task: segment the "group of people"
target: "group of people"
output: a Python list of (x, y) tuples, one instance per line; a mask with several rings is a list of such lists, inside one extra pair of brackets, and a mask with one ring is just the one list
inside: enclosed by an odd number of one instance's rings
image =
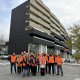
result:
[(31, 76), (29, 75), (33, 74), (31, 75), (36, 76), (37, 73), (40, 73), (41, 76), (45, 76), (45, 74), (53, 74), (60, 75), (60, 73), (62, 77), (63, 76), (63, 72), (62, 65), (63, 61), (60, 54), (56, 55), (54, 55), (51, 53), (48, 54), (44, 52), (45, 53), (40, 54), (37, 50), (36, 54), (32, 54), (28, 53), (30, 54), (26, 53), (26, 51), (25, 51), (20, 54), (16, 56), (14, 52), (9, 58), (11, 66), (11, 73), (12, 75), (13, 67), (14, 67), (15, 74), (16, 73), (21, 74), (22, 72), (23, 77), (27, 76)]

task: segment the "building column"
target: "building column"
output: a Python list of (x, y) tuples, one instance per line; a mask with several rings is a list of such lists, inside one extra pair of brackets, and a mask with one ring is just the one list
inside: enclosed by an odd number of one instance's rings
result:
[(39, 52), (42, 54), (44, 52), (48, 53), (47, 52), (47, 45), (45, 45), (39, 44)]
[(39, 51), (41, 55), (42, 53), (42, 44), (39, 44)]

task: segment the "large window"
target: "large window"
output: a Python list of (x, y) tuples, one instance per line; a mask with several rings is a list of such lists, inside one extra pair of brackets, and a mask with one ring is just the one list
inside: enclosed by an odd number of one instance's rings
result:
[(34, 55), (36, 51), (39, 51), (39, 44), (29, 44), (29, 51), (30, 53), (34, 53)]
[(48, 55), (50, 53), (55, 54), (55, 52), (54, 48), (49, 48), (48, 46), (47, 51)]

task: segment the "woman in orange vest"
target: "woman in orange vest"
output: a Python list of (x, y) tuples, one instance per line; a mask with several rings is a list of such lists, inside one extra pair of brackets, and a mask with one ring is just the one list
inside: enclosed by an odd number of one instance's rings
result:
[(44, 56), (44, 55), (43, 53), (40, 59), (40, 66), (41, 72), (40, 70), (41, 76), (43, 76), (45, 75), (45, 72), (46, 60)]
[(38, 51), (36, 56), (37, 62), (37, 71), (39, 74), (40, 70), (40, 65), (39, 61), (40, 57), (41, 57), (39, 52)]
[(49, 72), (50, 75), (51, 71), (51, 66), (52, 68), (52, 72), (54, 75), (54, 56), (51, 54), (49, 54), (48, 60)]
[(48, 71), (48, 55), (45, 51), (44, 54), (44, 56), (46, 60), (46, 65), (45, 68), (47, 74)]
[(59, 75), (61, 71), (61, 77), (62, 75), (63, 77), (63, 72), (62, 65), (63, 61), (60, 54), (58, 55), (57, 64), (57, 75)]
[(26, 56), (25, 54), (25, 57), (23, 59), (23, 77), (28, 76), (29, 76), (29, 63), (28, 52)]
[(33, 76), (36, 76), (37, 67), (35, 55), (34, 57), (33, 53), (30, 57), (30, 62), (31, 72)]
[(56, 75), (57, 73), (57, 63), (58, 57), (55, 53), (54, 56), (54, 71)]
[(17, 64), (17, 73), (21, 73), (21, 72), (22, 60), (21, 55), (18, 55), (16, 63), (17, 62), (16, 66)]
[(11, 73), (12, 75), (12, 71), (14, 69), (12, 69), (14, 65), (15, 74), (16, 72), (16, 60), (17, 58), (14, 52), (10, 57), (11, 69)]

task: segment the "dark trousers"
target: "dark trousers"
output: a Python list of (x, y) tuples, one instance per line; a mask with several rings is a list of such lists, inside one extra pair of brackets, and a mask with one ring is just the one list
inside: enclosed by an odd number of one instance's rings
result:
[(21, 73), (21, 67), (17, 67), (17, 73)]
[(46, 74), (48, 71), (48, 64), (46, 64), (45, 68), (46, 70)]
[(23, 65), (21, 68), (21, 72), (23, 72)]
[(16, 63), (11, 63), (11, 74), (13, 70), (13, 66), (14, 68), (15, 74), (16, 72)]
[(57, 76), (58, 74), (59, 76), (60, 72), (63, 77), (63, 72), (62, 65), (57, 65)]
[(44, 76), (45, 74), (45, 68), (41, 68), (41, 76)]
[(49, 68), (49, 75), (51, 72), (51, 66), (52, 68), (52, 72), (54, 75), (54, 63), (50, 63), (48, 64)]
[(31, 71), (33, 76), (36, 76), (37, 68), (37, 66), (31, 66)]

